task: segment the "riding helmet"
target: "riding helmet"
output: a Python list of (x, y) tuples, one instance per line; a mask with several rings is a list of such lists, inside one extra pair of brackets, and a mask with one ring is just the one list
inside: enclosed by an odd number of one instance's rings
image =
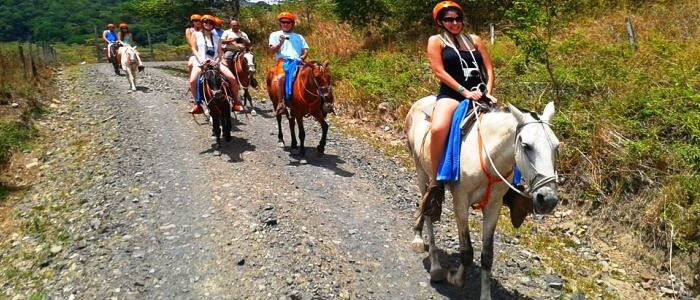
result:
[(202, 16), (198, 14), (194, 14), (190, 16), (190, 21), (192, 21), (201, 20)]
[(128, 28), (128, 24), (126, 23), (120, 23), (119, 28), (124, 29), (124, 28)]
[(204, 15), (201, 17), (201, 21), (203, 22), (206, 21), (210, 21), (214, 23), (216, 22), (214, 16), (210, 15), (206, 14), (208, 15)]
[(107, 23), (107, 28), (110, 29), (114, 29), (115, 25), (111, 23), (109, 23), (108, 25)]
[(443, 1), (441, 2), (440, 2), (434, 7), (432, 15), (433, 15), (433, 19), (436, 24), (439, 25), (438, 20), (437, 18), (440, 11), (446, 8), (454, 8), (458, 10), (463, 14), (463, 11), (460, 5), (455, 2), (451, 1)]
[(295, 22), (295, 16), (293, 13), (289, 12), (281, 12), (277, 17), (278, 21), (282, 19), (289, 19), (293, 22)]
[(219, 19), (221, 18), (215, 17), (215, 25), (218, 26), (223, 26), (223, 20)]

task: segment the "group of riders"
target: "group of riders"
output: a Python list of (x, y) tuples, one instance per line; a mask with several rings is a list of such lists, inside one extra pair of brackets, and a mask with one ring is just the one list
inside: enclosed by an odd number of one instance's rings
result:
[[(203, 110), (197, 94), (197, 82), (204, 68), (213, 68), (219, 71), (231, 86), (238, 84), (232, 71), (234, 67), (233, 63), (240, 54), (250, 58), (251, 71), (254, 72), (252, 52), (253, 48), (251, 41), (247, 34), (241, 30), (238, 20), (232, 19), (229, 24), (231, 29), (223, 30), (224, 21), (217, 17), (207, 14), (202, 15), (194, 14), (190, 16), (191, 27), (185, 29), (185, 38), (191, 49), (192, 54), (189, 59), (186, 68), (189, 74), (189, 84), (195, 103), (189, 113), (196, 114), (202, 114)], [(295, 15), (290, 12), (283, 12), (278, 14), (277, 18), (281, 30), (271, 33), (269, 37), (269, 53), (275, 55), (276, 63), (274, 70), (275, 76), (272, 83), (278, 85), (279, 98), (288, 101), (291, 93), (292, 76), (284, 76), (289, 72), (294, 72), (298, 66), (302, 65), (309, 47), (303, 36), (293, 31), (297, 21)], [(126, 45), (133, 45), (133, 35), (129, 31), (127, 23), (120, 23), (120, 32), (114, 33), (114, 24), (110, 23), (103, 33), (103, 38), (107, 45), (107, 57), (111, 60), (117, 55), (119, 47)], [(234, 97), (233, 111), (239, 111), (243, 110), (238, 97)], [(281, 112), (285, 110), (285, 101), (280, 101), (276, 111)], [(251, 87), (257, 88), (255, 77), (251, 75)], [(139, 70), (144, 69), (139, 57)]]
[[(103, 40), (107, 43), (106, 51), (108, 60), (111, 61), (117, 58), (119, 48), (127, 45), (130, 46), (135, 45), (134, 42), (133, 35), (130, 31), (127, 23), (123, 22), (119, 24), (119, 32), (114, 33), (115, 25), (112, 23), (107, 24), (106, 28), (103, 32), (102, 36)], [(138, 67), (141, 72), (145, 68), (139, 56), (138, 57)]]
[[(239, 55), (249, 56), (251, 64), (253, 60), (252, 53), (253, 47), (250, 39), (246, 33), (241, 30), (238, 20), (232, 19), (230, 23), (230, 29), (222, 31), (223, 21), (215, 16), (194, 14), (189, 18), (192, 26), (186, 29), (185, 33), (187, 41), (193, 53), (188, 62), (187, 69), (190, 73), (189, 81), (190, 89), (196, 102), (189, 113), (200, 114), (203, 110), (197, 96), (197, 81), (202, 72), (202, 67), (216, 67), (226, 79), (230, 85), (238, 84), (232, 71), (234, 67), (233, 63)], [(291, 75), (285, 85), (286, 73), (295, 71), (297, 66), (301, 65), (307, 54), (308, 45), (303, 36), (293, 32), (296, 20), (295, 15), (289, 12), (281, 12), (277, 17), (281, 30), (273, 32), (269, 38), (269, 52), (274, 55), (277, 61), (273, 83), (280, 85), (279, 91), (288, 91), (283, 95), (279, 95), (279, 99), (285, 98), (288, 102), (291, 91)], [(242, 111), (238, 97), (234, 97), (233, 111)], [(254, 89), (258, 85), (254, 76), (251, 76), (251, 85)], [(277, 111), (285, 110), (283, 101)], [(253, 67), (252, 72), (256, 72)]]

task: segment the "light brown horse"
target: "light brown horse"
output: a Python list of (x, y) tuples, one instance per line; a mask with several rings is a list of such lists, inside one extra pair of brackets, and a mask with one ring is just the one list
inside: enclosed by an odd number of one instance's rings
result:
[[(284, 142), (281, 127), (281, 120), (282, 114), (288, 114), (292, 142), (291, 147), (293, 153), (298, 150), (299, 155), (301, 156), (300, 163), (306, 164), (304, 143), (305, 139), (305, 131), (302, 120), (306, 116), (312, 116), (321, 124), (322, 136), (317, 149), (320, 156), (324, 154), (328, 128), (328, 124), (325, 120), (327, 114), (334, 111), (333, 106), (334, 98), (331, 87), (331, 76), (328, 70), (329, 61), (327, 60), (322, 64), (315, 61), (304, 63), (299, 69), (293, 87), (291, 99), (285, 104), (290, 112), (277, 110), (278, 138), (278, 145), (284, 147)], [(284, 85), (283, 78), (275, 80), (275, 68), (272, 68), (268, 74), (266, 81), (268, 88), (268, 95), (277, 109), (283, 99), (278, 98), (285, 93), (278, 93)], [(295, 132), (295, 124), (299, 125), (299, 144), (298, 146)]]
[(253, 54), (249, 52), (244, 53), (239, 53), (235, 58), (228, 62), (229, 66), (234, 66), (229, 69), (231, 69), (240, 86), (241, 89), (243, 89), (243, 106), (252, 105), (252, 98), (248, 89), (251, 85), (254, 89), (257, 85), (254, 82), (254, 78), (253, 76), (256, 70), (255, 67)]

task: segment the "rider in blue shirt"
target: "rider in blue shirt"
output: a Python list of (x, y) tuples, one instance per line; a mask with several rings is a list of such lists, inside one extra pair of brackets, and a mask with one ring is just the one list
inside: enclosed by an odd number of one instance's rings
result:
[(115, 32), (113, 31), (115, 27), (115, 25), (111, 23), (109, 23), (106, 28), (108, 28), (107, 29), (103, 31), (103, 36), (102, 34), (103, 39), (107, 44), (107, 53), (108, 59), (109, 59), (115, 55), (115, 53), (113, 53), (112, 44), (116, 42), (117, 40), (117, 36)]

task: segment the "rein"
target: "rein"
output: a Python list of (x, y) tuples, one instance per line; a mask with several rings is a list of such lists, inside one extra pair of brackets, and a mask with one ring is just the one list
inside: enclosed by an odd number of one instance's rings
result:
[[(205, 86), (205, 90), (203, 102), (208, 106), (217, 98), (221, 98), (221, 96), (215, 97), (209, 85), (208, 81), (205, 77), (206, 72), (215, 72), (214, 76), (221, 76), (220, 80), (222, 85), (221, 88), (221, 92), (228, 98), (230, 97), (229, 92), (226, 86), (228, 86), (228, 81), (224, 80), (222, 75), (218, 70), (211, 68), (213, 69), (205, 70), (200, 80), (202, 80)], [(218, 104), (215, 108), (219, 116), (222, 115)]]
[[(319, 100), (325, 103), (326, 94), (321, 92), (322, 89), (327, 89), (330, 93), (330, 86), (320, 86), (317, 81), (313, 73), (313, 70), (311, 70), (311, 75), (313, 82), (317, 89), (318, 95), (308, 89), (306, 84), (303, 84), (304, 91), (314, 97), (316, 99), (311, 103), (304, 101), (306, 105), (307, 117), (311, 111), (311, 107), (317, 104)], [(321, 72), (325, 73), (325, 69), (321, 66), (316, 66), (320, 68)], [(297, 84), (301, 84), (301, 82), (297, 80)]]
[[(477, 128), (478, 134), (479, 146), (486, 154), (490, 164), (498, 176), (498, 177), (494, 182), (493, 180), (485, 168), (481, 153), (483, 151), (479, 151), (480, 155), (481, 165), (483, 171), (489, 180), (489, 188), (484, 199), (473, 207), (477, 209), (485, 207), (488, 203), (488, 197), (490, 194), (490, 186), (495, 182), (501, 181), (507, 185), (512, 190), (525, 197), (531, 200), (530, 191), (535, 190), (548, 183), (556, 180), (557, 174), (546, 176), (539, 172), (535, 166), (528, 159), (528, 162), (535, 171), (536, 175), (526, 180), (528, 184), (525, 193), (512, 186), (500, 173), (496, 167), (489, 153), (486, 149), (482, 142), (482, 135), (480, 129), (481, 121), (483, 114), (479, 114), (478, 116)], [(544, 127), (545, 124), (551, 128), (551, 124), (540, 120), (519, 124), (516, 128), (516, 135), (514, 141), (514, 147), (516, 156), (520, 152), (520, 148), (516, 144), (520, 136), (520, 133), (523, 127), (532, 124), (540, 124)], [(534, 180), (538, 177), (542, 177), (543, 178), (533, 185)], [(550, 145), (552, 144), (551, 139), (547, 133), (547, 138)], [(511, 169), (509, 173), (505, 177), (511, 176), (513, 169)]]
[(239, 57), (241, 57), (243, 65), (241, 69), (244, 69), (245, 65), (243, 62), (247, 62), (245, 58), (242, 53), (239, 52), (236, 56), (235, 60), (234, 61), (234, 66), (235, 77), (239, 85), (240, 86), (244, 89), (246, 89), (250, 86), (251, 82), (250, 77), (250, 72), (248, 72), (248, 85), (244, 86), (241, 81), (240, 78), (238, 70), (238, 61)]

